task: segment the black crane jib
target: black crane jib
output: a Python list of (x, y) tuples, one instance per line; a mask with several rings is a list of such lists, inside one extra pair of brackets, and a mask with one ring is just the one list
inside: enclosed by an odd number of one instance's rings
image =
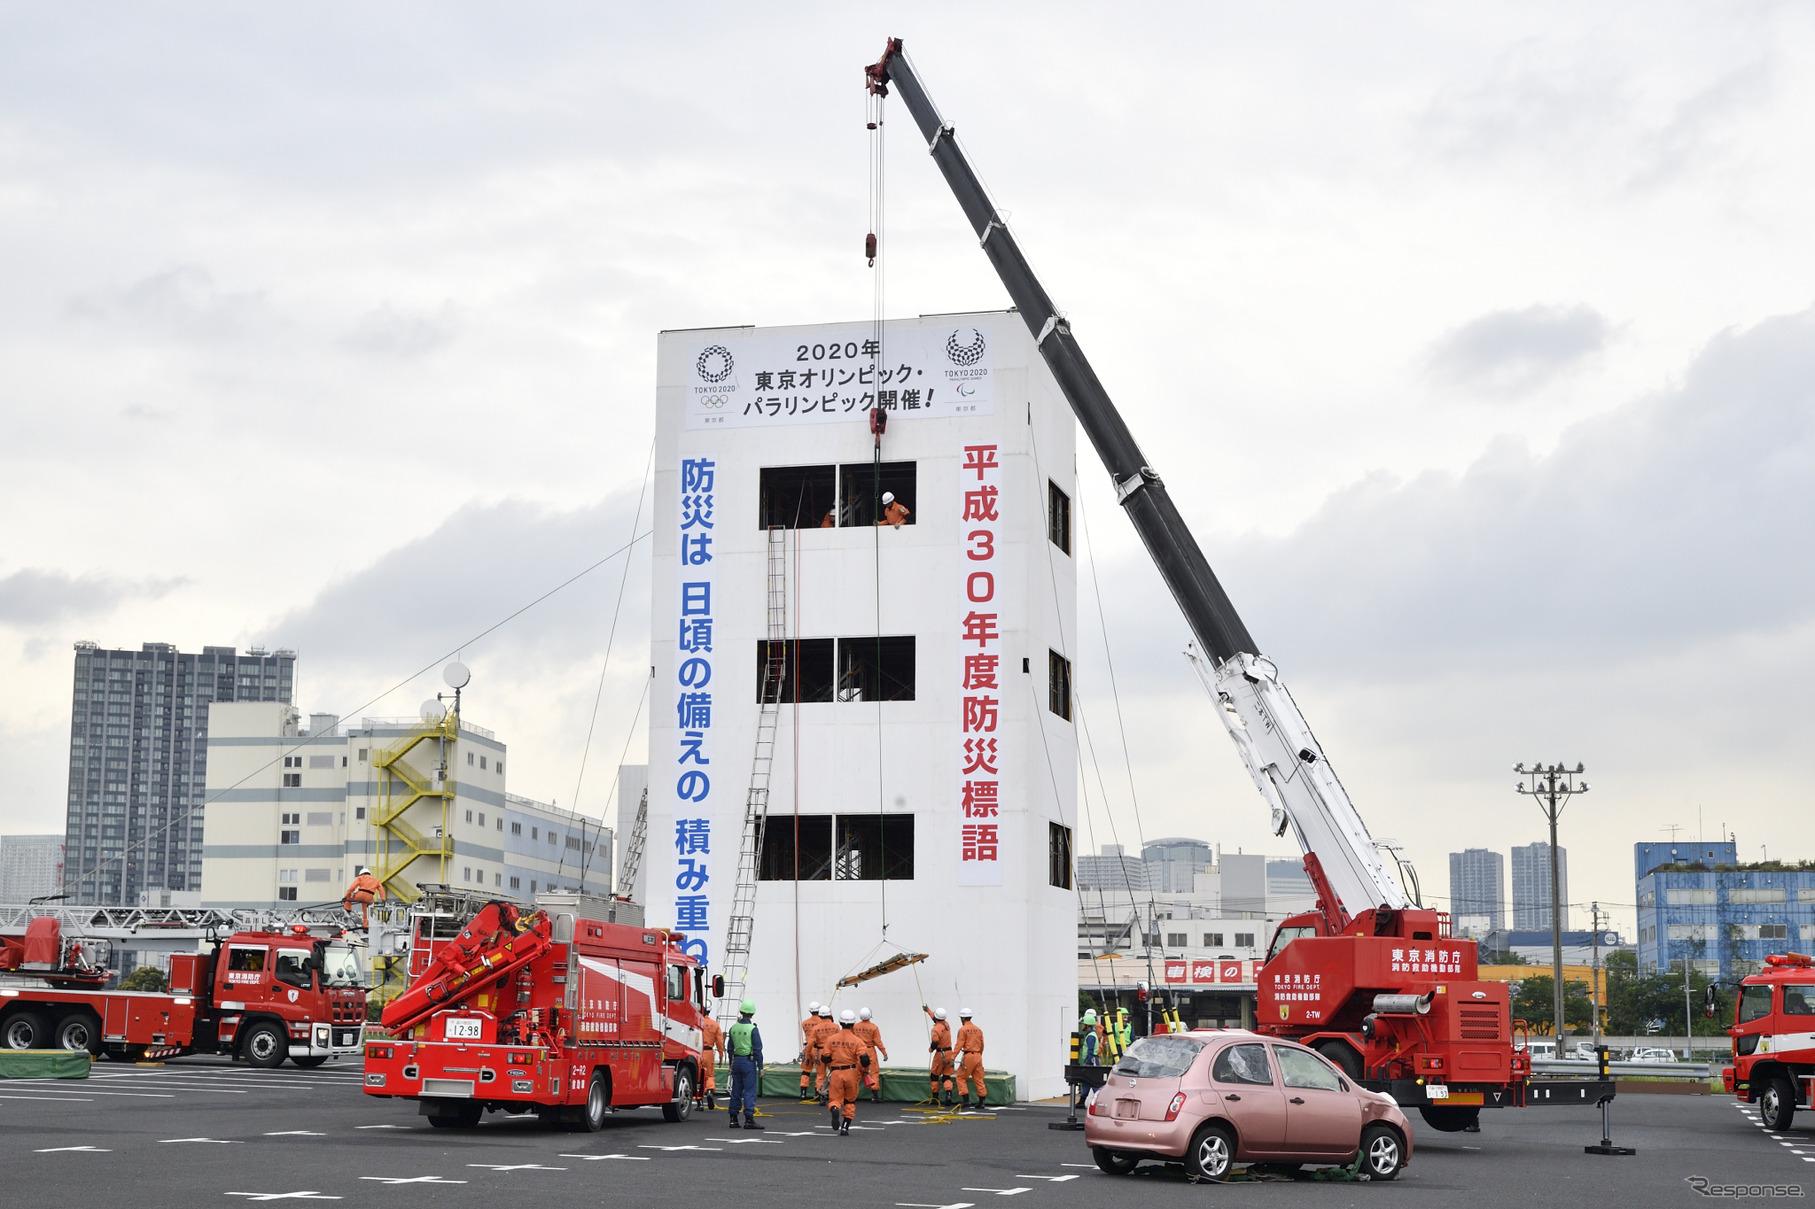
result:
[(1218, 664), (1241, 652), (1258, 654), (1257, 647), (1159, 478), (1149, 464), (1080, 348), (1067, 323), (1056, 310), (951, 134), (954, 128), (943, 121), (902, 52), (902, 40), (890, 39), (881, 60), (865, 69), (870, 91), (885, 97), (892, 82), (928, 144), (929, 149), (1058, 384), (1116, 485), (1117, 496), (1206, 653)]

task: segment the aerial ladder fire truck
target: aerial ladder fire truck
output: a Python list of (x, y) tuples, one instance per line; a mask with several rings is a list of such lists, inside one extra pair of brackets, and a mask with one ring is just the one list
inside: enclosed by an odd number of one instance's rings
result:
[(683, 934), (642, 925), (642, 907), (625, 900), (573, 893), (542, 894), (533, 907), (475, 896), (447, 886), (427, 886), (412, 911), (409, 985), (381, 1013), (385, 1036), (366, 1045), (365, 1092), (375, 1096), (414, 1099), (433, 1127), (472, 1127), (489, 1111), (536, 1115), (545, 1124), (597, 1132), (616, 1109), (658, 1105), (670, 1122), (688, 1119), (699, 1078), (708, 986), (700, 963), (682, 950)]
[(1432, 1127), (1449, 1132), (1475, 1128), (1481, 1108), (1541, 1102), (1594, 1102), (1613, 1093), (1610, 1084), (1571, 1083), (1567, 1089), (1532, 1084), (1527, 1050), (1514, 1047), (1508, 985), (1478, 980), (1476, 944), (1450, 935), (1448, 915), (1421, 906), (1411, 870), (1393, 857), (1405, 884), (1388, 867), (1389, 852), (1373, 839), (1271, 660), (1261, 653), (1167, 492), (1086, 359), (1068, 323), (1042, 286), (903, 52), (901, 39), (892, 39), (865, 76), (872, 95), (899, 94), (1057, 383), (1110, 475), (1117, 497), (1189, 624), (1198, 649), (1190, 653), (1221, 720), (1270, 811), (1274, 833), (1294, 832), (1317, 897), (1317, 910), (1283, 921), (1257, 980), (1258, 1029), (1309, 1044), (1358, 1081), (1420, 1110)]

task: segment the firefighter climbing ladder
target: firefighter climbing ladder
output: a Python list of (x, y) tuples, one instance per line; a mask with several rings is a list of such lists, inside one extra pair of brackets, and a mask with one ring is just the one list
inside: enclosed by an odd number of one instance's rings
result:
[(765, 645), (760, 705), (751, 776), (741, 836), (735, 889), (722, 962), (725, 987), (717, 1015), (727, 1027), (737, 1019), (738, 1007), (744, 997), (752, 939), (758, 864), (767, 809), (772, 758), (786, 675), (786, 529), (771, 525), (767, 531), (767, 640)]

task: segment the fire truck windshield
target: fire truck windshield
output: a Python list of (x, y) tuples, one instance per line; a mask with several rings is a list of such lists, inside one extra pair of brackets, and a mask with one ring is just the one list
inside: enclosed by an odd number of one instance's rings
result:
[(1766, 984), (1745, 985), (1742, 990), (1738, 1011), (1738, 1022), (1742, 1024), (1769, 1016), (1771, 1009), (1771, 987)]
[(349, 987), (363, 985), (363, 974), (358, 955), (350, 946), (340, 943), (324, 943), (318, 951), (323, 984), (327, 986)]
[(1265, 961), (1270, 962), (1293, 940), (1317, 935), (1317, 929), (1313, 926), (1296, 926), (1286, 927), (1282, 926), (1276, 933)]

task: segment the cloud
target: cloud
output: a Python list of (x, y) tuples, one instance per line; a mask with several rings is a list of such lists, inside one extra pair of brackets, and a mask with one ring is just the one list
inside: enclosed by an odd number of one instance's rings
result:
[(1535, 305), (1523, 309), (1490, 312), (1467, 322), (1438, 340), (1425, 357), (1428, 374), (1447, 385), (1503, 396), (1525, 394), (1605, 347), (1610, 327), (1602, 315), (1586, 305), (1570, 307)]
[(1460, 475), (1424, 474), (1404, 483), (1376, 473), (1330, 497), (1311, 520), (1285, 539), (1243, 541), (1224, 558), (1232, 591), (1265, 646), (1291, 649), (1304, 663), (1359, 672), (1429, 671), (1453, 661), (1479, 665), (1541, 659), (1604, 664), (1622, 657), (1794, 626), (1815, 617), (1815, 313), (1814, 309), (1717, 336), (1696, 358), (1680, 387), (1642, 399), (1568, 430), (1552, 453), (1541, 457), (1504, 438)]
[(136, 581), (93, 575), (72, 576), (64, 572), (26, 567), (0, 579), (0, 623), (17, 627), (40, 626), (61, 620), (93, 616), (108, 611), (129, 598), (156, 599), (188, 581), (182, 578), (150, 579)]
[(269, 306), (262, 293), (221, 290), (207, 270), (195, 265), (181, 265), (146, 277), (111, 295), (85, 295), (72, 298), (65, 309), (73, 317), (92, 321), (118, 323), (160, 335), (201, 342), (235, 340), (247, 335), (252, 325), (269, 314)]
[(422, 356), (446, 345), (452, 340), (456, 326), (451, 306), (446, 304), (434, 312), (401, 310), (387, 303), (365, 314), (340, 341), (342, 346), (357, 353), (404, 359)]
[[(327, 586), (309, 603), (262, 628), (267, 642), (293, 648), (313, 667), (394, 677), (459, 646), (629, 541), (637, 500), (631, 490), (581, 508), (560, 512), (519, 500), (463, 506), (429, 534), (388, 550), (375, 546), (368, 566)], [(530, 668), (564, 664), (602, 651), (615, 609), (624, 565), (620, 557), (597, 569), (472, 646), (467, 656), (482, 650), (516, 666), (518, 675)], [(614, 646), (621, 653), (646, 644), (648, 623), (647, 541), (629, 552), (632, 561)], [(638, 531), (647, 531), (651, 520), (646, 501)]]

